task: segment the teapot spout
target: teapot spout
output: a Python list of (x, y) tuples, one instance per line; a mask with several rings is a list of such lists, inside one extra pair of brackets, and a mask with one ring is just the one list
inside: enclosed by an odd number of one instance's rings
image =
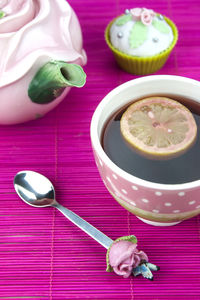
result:
[(72, 64), (61, 61), (50, 61), (40, 68), (38, 72), (37, 72), (32, 80), (29, 85), (28, 92), (29, 97), (32, 102), (40, 104), (46, 104), (51, 102), (61, 95), (66, 87), (83, 87), (86, 81), (86, 75), (81, 66), (76, 64)]

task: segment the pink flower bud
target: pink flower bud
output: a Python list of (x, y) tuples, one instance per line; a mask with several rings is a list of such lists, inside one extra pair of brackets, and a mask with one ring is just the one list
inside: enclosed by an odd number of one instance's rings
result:
[(148, 26), (151, 25), (153, 18), (152, 14), (150, 10), (144, 10), (141, 15), (141, 21), (144, 25)]
[(131, 9), (130, 11), (132, 15), (133, 19), (133, 20), (138, 21), (141, 19), (142, 8), (133, 8), (135, 9)]

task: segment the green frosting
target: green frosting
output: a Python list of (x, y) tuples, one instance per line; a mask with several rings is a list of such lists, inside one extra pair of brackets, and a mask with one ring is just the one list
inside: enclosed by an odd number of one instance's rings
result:
[(121, 237), (115, 240), (111, 245), (107, 251), (106, 258), (107, 269), (105, 270), (108, 272), (112, 272), (113, 270), (114, 269), (110, 266), (109, 261), (109, 255), (110, 249), (114, 243), (115, 243), (122, 240), (131, 242), (135, 244), (137, 243), (137, 238), (133, 235), (129, 235), (131, 236), (127, 236)]
[(157, 19), (154, 19), (152, 23), (153, 26), (162, 33), (167, 34), (170, 32), (170, 31), (167, 25), (161, 20), (161, 21)]
[(1, 11), (0, 12), (0, 19), (4, 17), (5, 16), (5, 12)]
[(148, 27), (141, 22), (142, 21), (136, 21), (130, 32), (129, 40), (129, 44), (131, 48), (137, 48), (143, 44), (147, 39), (148, 35)]
[(118, 18), (116, 22), (117, 27), (118, 26), (121, 26), (125, 24), (129, 21), (132, 20), (132, 17), (129, 13), (128, 15), (124, 15)]

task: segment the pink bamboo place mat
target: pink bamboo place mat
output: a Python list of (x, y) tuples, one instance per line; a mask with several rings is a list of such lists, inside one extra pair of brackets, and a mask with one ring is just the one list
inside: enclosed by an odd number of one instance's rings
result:
[[(120, 206), (108, 193), (101, 180), (95, 165), (90, 142), (89, 129), (92, 115), (97, 105), (106, 94), (118, 85), (136, 77), (126, 73), (118, 68), (104, 40), (104, 31), (107, 24), (112, 18), (122, 13), (125, 8), (138, 7), (147, 7), (166, 15), (177, 23), (179, 31), (179, 41), (165, 66), (156, 74), (171, 74), (185, 76), (199, 80), (200, 76), (200, 0), (150, 0), (146, 1), (110, 0), (95, 1), (91, 0), (71, 0), (70, 3), (77, 13), (83, 30), (84, 46), (88, 56), (88, 63), (85, 69), (87, 76), (87, 83), (83, 89), (72, 89), (66, 100), (61, 103), (56, 109), (40, 120), (21, 125), (0, 127), (0, 261), (0, 299), (146, 299), (200, 299), (200, 220), (199, 216), (171, 228), (154, 227), (143, 223)], [(150, 261), (159, 265), (162, 269), (155, 274), (155, 280), (151, 282), (140, 277), (124, 279), (112, 273), (106, 273), (105, 249), (65, 219), (63, 215), (53, 208), (39, 209), (30, 207), (23, 203), (14, 192), (12, 180), (16, 172), (26, 169), (35, 170), (49, 177), (55, 185), (59, 202), (80, 215), (110, 237), (114, 239), (124, 235), (135, 234), (140, 242), (138, 247), (149, 255)]]

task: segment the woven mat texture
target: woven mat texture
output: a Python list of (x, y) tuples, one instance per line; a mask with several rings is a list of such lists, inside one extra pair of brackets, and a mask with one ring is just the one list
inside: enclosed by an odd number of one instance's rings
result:
[[(123, 299), (140, 300), (200, 299), (200, 217), (195, 217), (172, 227), (155, 227), (145, 224), (123, 208), (110, 196), (101, 180), (93, 158), (89, 133), (91, 117), (97, 105), (107, 93), (120, 84), (137, 77), (120, 70), (115, 63), (114, 59), (104, 40), (104, 31), (107, 24), (112, 18), (122, 13), (125, 8), (138, 7), (152, 8), (174, 20), (179, 30), (179, 40), (167, 63), (157, 74), (167, 74), (180, 75), (199, 80), (200, 76), (200, 0), (150, 0), (146, 1), (110, 0), (95, 1), (91, 0), (69, 0), (78, 17), (83, 30), (84, 46), (88, 56), (88, 62), (85, 68), (87, 75), (87, 83), (83, 89), (72, 89), (64, 101), (55, 109), (42, 119), (20, 125), (0, 127), (0, 299)], [(135, 234), (140, 242), (138, 247), (149, 255), (150, 261), (157, 263), (161, 267), (153, 282), (140, 278), (123, 279), (112, 273), (106, 273), (105, 249), (73, 225), (58, 211), (52, 208), (38, 209), (30, 207), (21, 201), (14, 191), (13, 178), (16, 172), (24, 169), (35, 170), (47, 176), (55, 185), (57, 197), (60, 203), (77, 213), (113, 239), (124, 235)]]

